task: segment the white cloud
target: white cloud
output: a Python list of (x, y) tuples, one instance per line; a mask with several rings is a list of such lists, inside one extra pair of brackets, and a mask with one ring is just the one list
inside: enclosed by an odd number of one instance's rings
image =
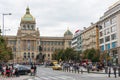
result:
[(9, 1), (4, 0), (0, 0), (0, 14), (1, 12), (0, 20), (0, 24), (2, 27), (2, 13), (6, 13), (10, 12), (13, 14), (10, 16), (5, 16), (5, 26), (7, 29), (11, 29), (11, 31), (6, 31), (6, 34), (15, 35), (16, 35), (19, 25), (21, 17), (25, 14), (25, 10), (27, 6), (29, 6), (31, 11), (31, 13), (36, 19), (37, 24), (36, 22), (37, 27), (39, 27), (40, 33), (43, 36), (63, 36), (64, 32), (67, 30), (67, 26), (73, 33), (78, 29), (83, 29), (83, 27), (87, 27), (89, 26), (91, 22), (95, 22), (99, 20), (99, 19), (107, 9), (107, 8), (118, 0), (13, 0), (7, 0)]

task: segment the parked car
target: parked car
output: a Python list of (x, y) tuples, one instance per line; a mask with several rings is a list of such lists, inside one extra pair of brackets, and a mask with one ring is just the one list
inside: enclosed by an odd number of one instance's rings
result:
[(54, 64), (54, 66), (52, 66), (52, 69), (55, 70), (62, 70), (62, 67), (58, 64)]
[(22, 65), (15, 65), (14, 68), (16, 69), (17, 68), (20, 75), (28, 75), (31, 71), (30, 67), (29, 67)]

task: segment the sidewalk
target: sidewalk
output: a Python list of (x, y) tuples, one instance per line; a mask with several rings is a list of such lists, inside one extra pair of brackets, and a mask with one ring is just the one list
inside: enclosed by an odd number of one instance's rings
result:
[(17, 77), (9, 77), (3, 78), (5, 77), (0, 76), (0, 80), (23, 80), (30, 77), (31, 76), (26, 75), (28, 76), (24, 75), (23, 76)]

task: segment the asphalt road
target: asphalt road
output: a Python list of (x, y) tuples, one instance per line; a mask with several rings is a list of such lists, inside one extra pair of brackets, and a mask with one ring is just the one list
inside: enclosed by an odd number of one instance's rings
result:
[(118, 75), (116, 79), (113, 74), (112, 74), (110, 78), (109, 79), (108, 74), (100, 74), (90, 73), (86, 73), (80, 74), (82, 73), (77, 74), (79, 73), (66, 72), (62, 71), (52, 70), (52, 68), (38, 67), (37, 68), (37, 75), (34, 77), (32, 77), (29, 79), (26, 80), (120, 80), (120, 76), (119, 78)]
[(79, 73), (80, 74), (77, 73), (67, 72), (55, 70), (52, 70), (52, 68), (46, 68), (42, 66), (43, 67), (37, 67), (37, 72), (36, 76), (24, 75), (25, 76), (16, 77), (8, 78), (4, 78), (0, 76), (0, 80), (120, 80), (120, 76), (119, 78), (118, 75), (116, 79), (112, 73), (111, 76), (109, 79), (108, 74), (100, 74), (96, 73), (98, 74), (94, 73), (90, 73), (84, 72), (83, 74)]

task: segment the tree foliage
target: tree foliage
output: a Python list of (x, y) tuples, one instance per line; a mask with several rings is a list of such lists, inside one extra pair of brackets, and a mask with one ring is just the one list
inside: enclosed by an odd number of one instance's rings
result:
[(89, 59), (93, 62), (98, 62), (100, 57), (100, 53), (99, 50), (97, 50), (93, 48), (89, 49), (88, 49), (84, 51), (82, 55), (83, 55), (82, 58), (85, 59)]
[(59, 60), (66, 61), (73, 60), (71, 61), (76, 61), (80, 60), (80, 52), (76, 52), (73, 48), (68, 48), (64, 50), (63, 49), (61, 50), (55, 50), (52, 56), (53, 61), (54, 60), (58, 60), (59, 62)]
[(2, 36), (0, 36), (0, 62), (4, 61), (5, 62), (6, 62), (11, 59), (13, 58), (12, 51), (12, 50), (9, 46), (8, 48), (6, 42)]

